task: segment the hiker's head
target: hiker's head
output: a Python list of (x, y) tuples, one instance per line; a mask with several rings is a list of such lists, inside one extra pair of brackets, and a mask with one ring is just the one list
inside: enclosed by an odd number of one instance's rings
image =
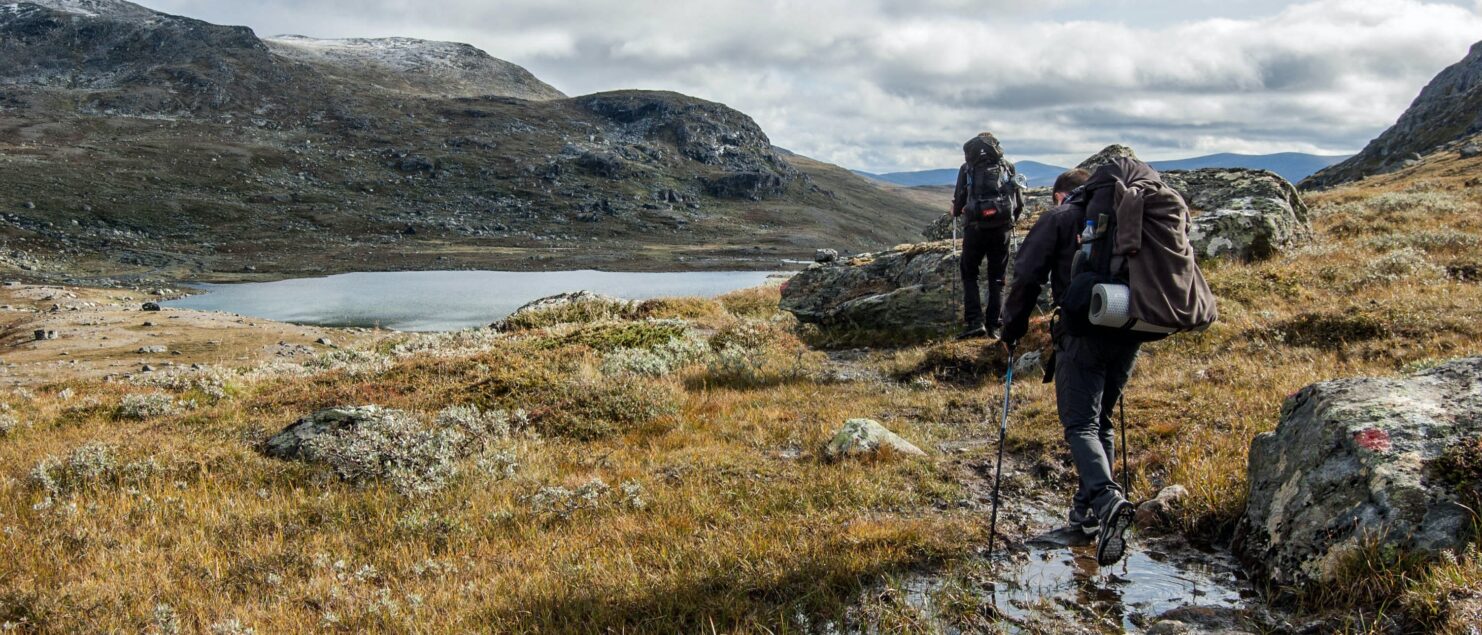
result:
[(1072, 169), (1060, 175), (1056, 180), (1053, 187), (1053, 193), (1055, 204), (1060, 205), (1076, 189), (1088, 182), (1092, 174), (1083, 169)]
[(986, 160), (997, 161), (1003, 158), (1003, 151), (996, 137), (991, 132), (982, 132), (966, 142), (963, 148), (965, 161), (970, 164), (975, 164), (980, 161)]

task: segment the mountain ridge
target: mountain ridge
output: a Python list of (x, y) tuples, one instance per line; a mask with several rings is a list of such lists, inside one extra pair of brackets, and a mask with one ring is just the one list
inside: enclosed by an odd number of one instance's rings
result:
[(1482, 40), (1473, 45), (1462, 60), (1443, 70), (1427, 84), (1395, 124), (1370, 142), (1361, 152), (1348, 160), (1315, 174), (1300, 185), (1305, 188), (1328, 188), (1372, 175), (1396, 171), (1421, 155), (1428, 154), (1448, 144), (1458, 142), (1482, 133)]
[[(808, 258), (820, 246), (857, 251), (900, 242), (918, 234), (936, 212), (824, 163), (778, 153), (752, 118), (725, 105), (667, 91), (618, 91), (568, 98), (524, 70), (465, 45), (402, 40), (259, 39), (251, 30), (158, 13), (120, 0), (36, 0), (0, 12), (0, 181), (0, 264), (61, 275), (116, 276), (166, 275), (218, 280), (374, 270), (469, 268), (550, 269), (775, 268), (782, 259)], [(480, 76), (518, 68), (511, 90), (477, 90)], [(452, 67), (447, 78), (419, 77), (426, 65)]]
[[(1157, 170), (1188, 170), (1206, 168), (1224, 168), (1263, 169), (1271, 171), (1294, 183), (1300, 181), (1321, 169), (1346, 159), (1349, 155), (1316, 155), (1301, 153), (1276, 153), (1264, 155), (1248, 155), (1233, 153), (1219, 153), (1185, 159), (1148, 162)], [(955, 185), (957, 168), (877, 174), (860, 171), (855, 172), (868, 178), (908, 187)], [(1052, 186), (1057, 176), (1070, 168), (1026, 160), (1015, 163), (1020, 172), (1028, 177), (1032, 187)]]

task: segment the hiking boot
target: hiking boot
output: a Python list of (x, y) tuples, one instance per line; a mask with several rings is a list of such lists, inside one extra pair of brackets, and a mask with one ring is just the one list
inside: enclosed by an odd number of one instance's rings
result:
[(985, 337), (987, 336), (987, 328), (980, 326), (975, 328), (970, 328), (960, 333), (956, 338), (958, 340), (967, 340)]
[(1069, 522), (1068, 526), (1078, 531), (1083, 535), (1089, 537), (1096, 537), (1100, 532), (1100, 526), (1097, 518), (1091, 509), (1078, 510), (1073, 508), (1068, 517)]
[(1001, 327), (997, 325), (985, 326), (984, 331), (987, 338), (998, 340), (1001, 338)]
[(1110, 566), (1120, 561), (1124, 556), (1126, 549), (1126, 532), (1133, 522), (1135, 511), (1133, 505), (1124, 499), (1120, 499), (1113, 504), (1105, 515), (1105, 519), (1098, 538), (1096, 551), (1097, 561), (1100, 566)]

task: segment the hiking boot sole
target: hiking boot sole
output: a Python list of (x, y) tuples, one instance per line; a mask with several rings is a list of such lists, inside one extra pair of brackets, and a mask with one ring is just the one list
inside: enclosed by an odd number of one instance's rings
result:
[(1097, 561), (1100, 566), (1110, 566), (1120, 561), (1126, 553), (1126, 532), (1134, 521), (1134, 508), (1129, 502), (1120, 501), (1108, 515), (1109, 517), (1104, 523), (1097, 545)]

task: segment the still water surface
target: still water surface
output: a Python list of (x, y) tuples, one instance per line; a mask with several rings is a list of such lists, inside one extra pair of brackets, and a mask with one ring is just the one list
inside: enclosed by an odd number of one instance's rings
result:
[(429, 272), (368, 272), (260, 283), (226, 284), (192, 284), (206, 293), (162, 304), (169, 307), (226, 312), (286, 322), (326, 326), (378, 327), (402, 331), (431, 331), (454, 330), (486, 325), (504, 317), (527, 302), (559, 293), (583, 290), (633, 300), (677, 296), (714, 296), (765, 283), (773, 272), (679, 272), (650, 273), (582, 271), (543, 272), (433, 271)]

